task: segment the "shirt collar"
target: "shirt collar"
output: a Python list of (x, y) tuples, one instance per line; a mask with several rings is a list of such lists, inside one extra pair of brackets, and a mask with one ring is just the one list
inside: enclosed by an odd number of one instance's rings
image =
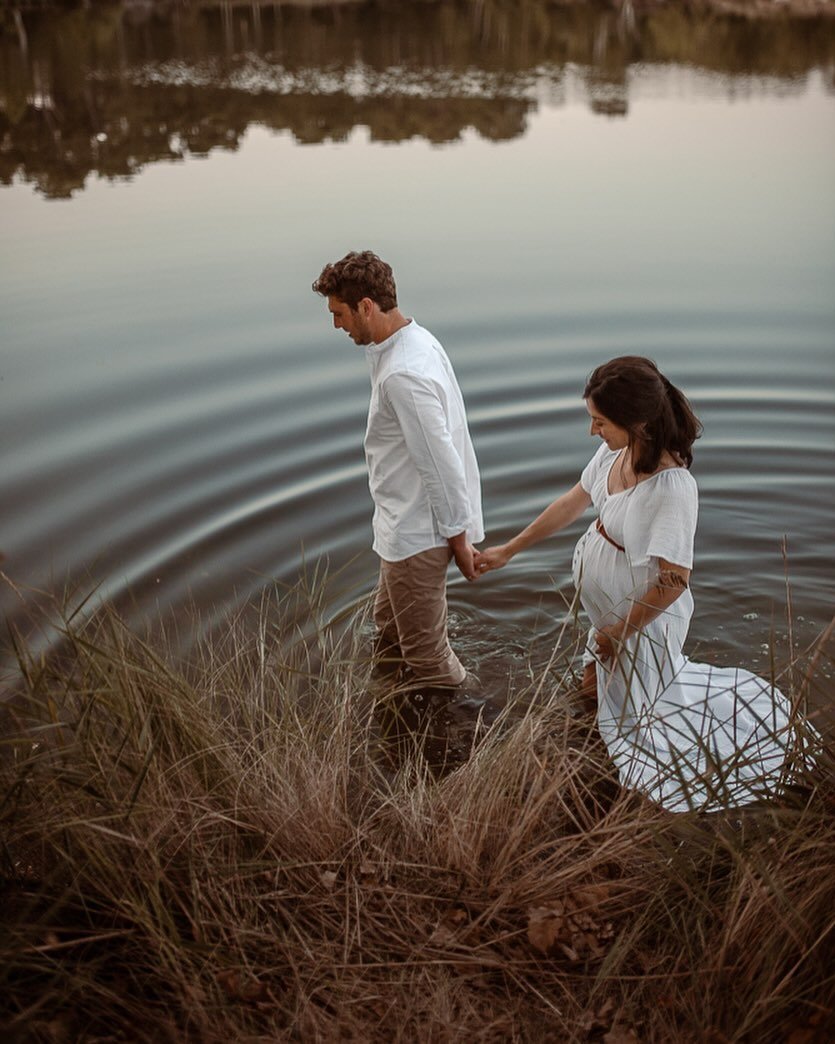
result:
[(389, 338), (379, 343), (374, 343), (365, 346), (365, 354), (373, 375), (380, 364), (385, 353), (395, 345), (403, 333), (415, 325), (412, 317), (408, 317), (406, 324), (393, 333)]

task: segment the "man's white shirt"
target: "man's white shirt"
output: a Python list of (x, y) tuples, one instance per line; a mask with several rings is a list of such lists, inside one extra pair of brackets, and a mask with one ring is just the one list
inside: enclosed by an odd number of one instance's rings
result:
[(373, 549), (386, 561), (397, 561), (447, 543), (447, 538), (466, 531), (471, 543), (484, 539), (478, 466), (467, 423), (463, 398), (448, 356), (433, 335), (412, 320), (384, 342), (366, 346), (372, 386), (365, 445), (370, 490), (374, 502)]

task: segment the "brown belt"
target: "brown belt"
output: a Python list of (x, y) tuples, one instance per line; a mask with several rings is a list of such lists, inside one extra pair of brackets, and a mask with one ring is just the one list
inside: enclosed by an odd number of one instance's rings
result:
[(606, 540), (621, 552), (625, 552), (625, 548), (610, 537), (606, 531), (602, 521), (598, 518), (595, 523), (597, 532)]

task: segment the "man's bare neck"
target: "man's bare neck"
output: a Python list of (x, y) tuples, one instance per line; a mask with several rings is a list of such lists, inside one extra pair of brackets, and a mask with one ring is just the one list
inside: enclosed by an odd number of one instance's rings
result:
[(408, 324), (411, 320), (403, 315), (397, 307), (385, 313), (381, 313), (379, 322), (373, 333), (373, 337), (375, 344), (379, 344), (386, 340), (399, 330)]

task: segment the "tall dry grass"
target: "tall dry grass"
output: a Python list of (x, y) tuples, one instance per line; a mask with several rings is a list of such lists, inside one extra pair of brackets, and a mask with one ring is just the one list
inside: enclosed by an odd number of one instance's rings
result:
[[(568, 656), (513, 699), (496, 718), (459, 731), (459, 746), (442, 771), (433, 771), (426, 753), (437, 718), (426, 716), (424, 734), (396, 727), (417, 704), (374, 680), (361, 628), (300, 627), (320, 612), (297, 592), (277, 606), (265, 604), (257, 627), (232, 624), (183, 665), (105, 610), (68, 624), (61, 655), (38, 659), (20, 648), (21, 684), (3, 746), (0, 800), (3, 866), (0, 1019), (8, 1039), (58, 1041), (584, 1041), (783, 1041), (800, 1044), (831, 1039), (835, 986), (835, 770), (827, 753), (808, 782), (778, 802), (723, 816), (673, 815), (620, 790), (590, 724), (572, 711)], [(829, 660), (820, 648), (795, 673), (810, 685)]]

